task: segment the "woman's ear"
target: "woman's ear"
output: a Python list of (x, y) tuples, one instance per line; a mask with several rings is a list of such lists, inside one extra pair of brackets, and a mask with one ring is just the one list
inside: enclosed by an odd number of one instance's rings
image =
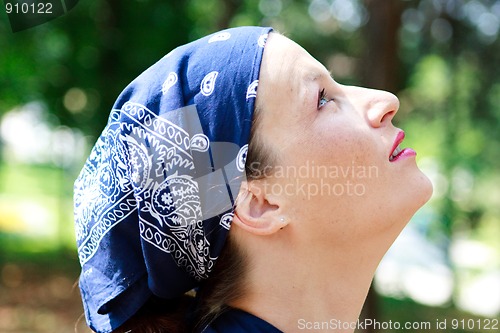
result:
[(237, 225), (242, 229), (256, 235), (270, 235), (282, 229), (287, 223), (283, 217), (279, 215), (279, 204), (271, 201), (264, 190), (264, 185), (260, 182), (255, 180), (250, 182), (244, 182), (241, 187), (236, 206), (234, 218), (232, 223)]

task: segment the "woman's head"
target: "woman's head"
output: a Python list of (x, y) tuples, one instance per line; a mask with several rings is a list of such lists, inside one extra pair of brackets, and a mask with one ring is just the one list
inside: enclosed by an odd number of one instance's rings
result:
[[(205, 304), (207, 312), (219, 311), (223, 302), (233, 302), (244, 293), (242, 280), (257, 272), (269, 272), (273, 267), (257, 267), (270, 249), (286, 263), (298, 258), (317, 254), (334, 246), (341, 252), (368, 240), (385, 245), (394, 238), (414, 212), (428, 199), (431, 190), (429, 182), (416, 166), (411, 150), (403, 151), (396, 159), (391, 157), (402, 133), (390, 123), (398, 109), (398, 99), (390, 93), (337, 84), (324, 67), (294, 42), (266, 28), (238, 28), (215, 34), (175, 50), (140, 76), (120, 96), (110, 117), (110, 121), (75, 185), (75, 211), (79, 252), (83, 270), (80, 282), (88, 322), (99, 332), (114, 329), (125, 321), (153, 295), (163, 298), (174, 298), (203, 281), (201, 296), (213, 301)], [(224, 245), (231, 222), (230, 241), (213, 275), (216, 260)], [(237, 289), (228, 299), (228, 285)], [(235, 211), (231, 197), (238, 195)], [(245, 168), (247, 178), (239, 187)], [(227, 270), (243, 274), (228, 274)]]
[(255, 177), (242, 187), (233, 225), (247, 233), (238, 232), (240, 243), (246, 243), (247, 235), (272, 235), (286, 226), (291, 246), (299, 244), (314, 245), (313, 251), (319, 252), (333, 246), (348, 248), (366, 242), (377, 242), (389, 246), (413, 214), (429, 199), (432, 189), (430, 182), (416, 165), (414, 150), (406, 149), (394, 158), (396, 147), (402, 142), (403, 132), (391, 123), (398, 110), (399, 101), (392, 93), (338, 84), (331, 76), (328, 70), (296, 43), (276, 33), (271, 33), (267, 42), (260, 71), (257, 111), (258, 122), (254, 138), (270, 161), (270, 165), (261, 165), (259, 161), (247, 161), (247, 167)]

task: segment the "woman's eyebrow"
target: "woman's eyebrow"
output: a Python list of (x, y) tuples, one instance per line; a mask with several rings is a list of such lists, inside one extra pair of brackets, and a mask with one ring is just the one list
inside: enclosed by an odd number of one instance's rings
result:
[(326, 69), (326, 73), (324, 74), (325, 76), (328, 75), (329, 77), (330, 78), (334, 80), (336, 79), (334, 77), (332, 71), (325, 68)]
[(308, 70), (306, 70), (306, 74), (304, 76), (304, 80), (307, 81), (315, 81), (319, 79), (324, 78), (327, 76), (330, 76), (328, 77), (334, 80), (333, 73), (325, 68), (326, 71), (314, 69)]

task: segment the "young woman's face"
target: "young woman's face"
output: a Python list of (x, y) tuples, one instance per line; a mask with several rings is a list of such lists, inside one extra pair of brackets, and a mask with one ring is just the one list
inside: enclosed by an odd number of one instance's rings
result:
[(402, 131), (392, 125), (392, 120), (398, 111), (399, 101), (395, 96), (387, 92), (342, 85), (333, 80), (327, 69), (296, 43), (278, 34), (270, 34), (266, 46), (260, 73), (257, 104), (261, 107), (258, 134), (277, 161), (266, 179), (266, 192), (280, 200), (280, 209), (294, 227), (310, 229), (312, 225), (318, 237), (325, 237), (329, 242), (334, 235), (336, 241), (351, 241), (353, 236), (370, 237), (376, 232), (393, 231), (397, 234), (418, 208), (428, 200), (432, 192), (432, 187), (428, 179), (417, 167), (413, 150), (394, 151), (402, 139)]

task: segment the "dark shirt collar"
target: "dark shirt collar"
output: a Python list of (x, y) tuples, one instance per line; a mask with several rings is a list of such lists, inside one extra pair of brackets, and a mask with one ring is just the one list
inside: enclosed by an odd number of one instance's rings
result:
[(264, 320), (242, 310), (231, 308), (219, 316), (202, 331), (202, 333), (284, 333)]

